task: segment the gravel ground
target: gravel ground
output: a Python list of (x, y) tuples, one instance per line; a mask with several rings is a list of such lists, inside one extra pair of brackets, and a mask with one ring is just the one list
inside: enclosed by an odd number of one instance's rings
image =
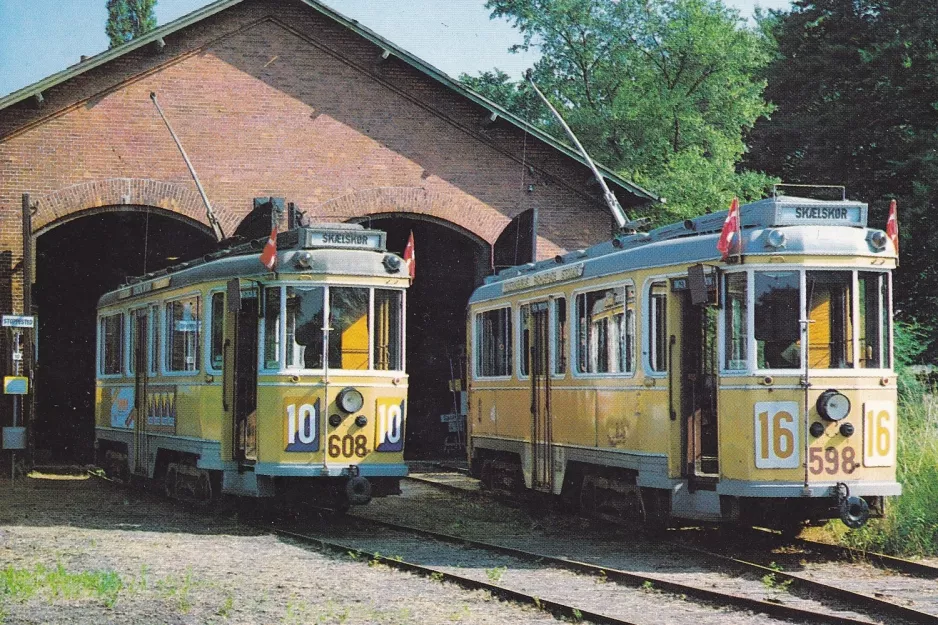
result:
[[(679, 542), (674, 540), (652, 541), (623, 528), (602, 527), (570, 515), (545, 513), (540, 516), (521, 507), (513, 508), (473, 496), (464, 496), (415, 481), (405, 481), (405, 497), (384, 500), (354, 511), (356, 515), (386, 519), (410, 525), (493, 542), (555, 556), (561, 556), (695, 586), (782, 603), (815, 612), (823, 612), (864, 620), (873, 617), (852, 611), (850, 605), (828, 599), (822, 602), (759, 576), (742, 577), (724, 570), (721, 564), (706, 556), (681, 549)], [(785, 569), (859, 592), (932, 613), (938, 593), (938, 583), (884, 572), (862, 563), (830, 562), (799, 562), (797, 557), (794, 566)], [(415, 500), (422, 502), (419, 511), (408, 504)], [(459, 478), (449, 475), (444, 478), (449, 482), (460, 482)]]
[(128, 490), (100, 480), (19, 480), (12, 489), (8, 480), (0, 480), (0, 623), (7, 625), (66, 623), (75, 625), (236, 623), (253, 624), (417, 624), (440, 623), (493, 624), (544, 624), (558, 622), (546, 614), (497, 600), (483, 592), (468, 592), (457, 587), (345, 557), (335, 557), (239, 524), (233, 516), (192, 511), (149, 494)]

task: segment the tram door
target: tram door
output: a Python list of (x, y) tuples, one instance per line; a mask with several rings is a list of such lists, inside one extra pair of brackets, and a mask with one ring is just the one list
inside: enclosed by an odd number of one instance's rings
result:
[(241, 294), (239, 310), (235, 312), (234, 329), (233, 364), (231, 368), (233, 375), (232, 385), (233, 397), (233, 435), (234, 445), (233, 456), (236, 461), (247, 464), (253, 464), (257, 458), (257, 414), (258, 340), (258, 300), (255, 293), (249, 295)]
[(532, 427), (531, 432), (532, 488), (547, 492), (553, 492), (554, 465), (552, 447), (552, 418), (551, 395), (550, 354), (550, 339), (548, 302), (531, 303), (523, 308), (527, 311), (524, 330), (527, 334), (529, 347), (528, 364), (531, 387), (531, 405)]
[(149, 454), (147, 432), (147, 390), (149, 367), (149, 323), (148, 308), (144, 308), (133, 312), (132, 329), (134, 334), (133, 353), (135, 377), (134, 400), (134, 472), (139, 475), (147, 475)]
[(673, 363), (681, 375), (680, 394), (681, 433), (684, 463), (684, 476), (703, 478), (703, 482), (718, 475), (717, 402), (717, 309), (710, 306), (694, 304), (691, 300), (691, 293), (686, 290), (675, 294), (681, 305), (680, 312), (681, 345), (676, 354), (677, 362)]

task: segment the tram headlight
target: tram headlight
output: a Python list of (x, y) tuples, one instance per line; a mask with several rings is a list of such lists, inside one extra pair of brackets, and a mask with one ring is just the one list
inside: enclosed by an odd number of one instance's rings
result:
[(383, 264), (386, 270), (390, 273), (395, 273), (399, 272), (401, 268), (402, 262), (401, 258), (395, 255), (391, 254), (384, 255)]
[(839, 421), (847, 417), (850, 411), (851, 405), (849, 399), (844, 395), (838, 391), (831, 389), (821, 393), (817, 400), (816, 405), (817, 411), (822, 417), (831, 421)]
[(769, 230), (766, 236), (766, 244), (770, 247), (778, 249), (784, 248), (786, 244), (786, 237), (785, 233), (779, 230)]
[(305, 251), (300, 253), (295, 256), (295, 263), (298, 268), (303, 269), (307, 269), (311, 267), (312, 263), (312, 255), (309, 251)]
[(879, 230), (875, 230), (869, 236), (869, 241), (872, 248), (876, 251), (880, 251), (885, 250), (888, 238), (885, 232)]
[(364, 401), (362, 394), (354, 388), (350, 387), (345, 387), (338, 395), (336, 399), (336, 403), (341, 409), (347, 413), (352, 413), (356, 412), (362, 408)]

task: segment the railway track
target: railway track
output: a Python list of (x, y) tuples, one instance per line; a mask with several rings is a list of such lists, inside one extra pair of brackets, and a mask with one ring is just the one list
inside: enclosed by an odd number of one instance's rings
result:
[[(690, 550), (742, 575), (756, 576), (792, 591), (820, 598), (826, 602), (845, 603), (892, 622), (896, 619), (916, 623), (938, 623), (938, 615), (913, 608), (899, 603), (816, 580), (799, 574), (786, 571), (774, 563), (770, 566), (741, 557), (735, 557), (681, 542), (680, 548)], [(805, 551), (838, 560), (862, 561), (885, 570), (923, 579), (938, 580), (938, 567), (881, 554), (850, 549), (803, 539), (785, 541)], [(457, 486), (415, 476), (416, 481), (451, 491), (463, 491)], [(778, 537), (773, 531), (753, 528), (752, 532), (765, 538)], [(635, 579), (621, 578), (624, 583), (637, 583)], [(527, 554), (531, 557), (544, 557), (534, 554)], [(449, 540), (460, 540), (450, 535)], [(415, 528), (410, 528), (415, 531), (425, 531)]]

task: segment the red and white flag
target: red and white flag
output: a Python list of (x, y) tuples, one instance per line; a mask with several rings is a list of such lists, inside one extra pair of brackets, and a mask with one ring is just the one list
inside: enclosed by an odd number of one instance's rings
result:
[(403, 260), (408, 269), (411, 281), (415, 278), (415, 249), (413, 232), (411, 230), (408, 241), (403, 254)]
[(894, 245), (894, 246), (897, 257), (899, 253), (899, 236), (897, 216), (897, 203), (895, 199), (890, 202), (888, 217), (886, 228), (886, 233), (888, 237)]
[(739, 212), (739, 204), (738, 200), (735, 196), (732, 201), (717, 244), (717, 249), (721, 252), (723, 261), (727, 260), (731, 254), (742, 254), (741, 226)]
[(277, 227), (275, 223), (272, 229), (270, 236), (259, 258), (260, 262), (269, 270), (273, 270), (276, 264), (277, 258), (277, 247), (276, 243), (277, 237)]

